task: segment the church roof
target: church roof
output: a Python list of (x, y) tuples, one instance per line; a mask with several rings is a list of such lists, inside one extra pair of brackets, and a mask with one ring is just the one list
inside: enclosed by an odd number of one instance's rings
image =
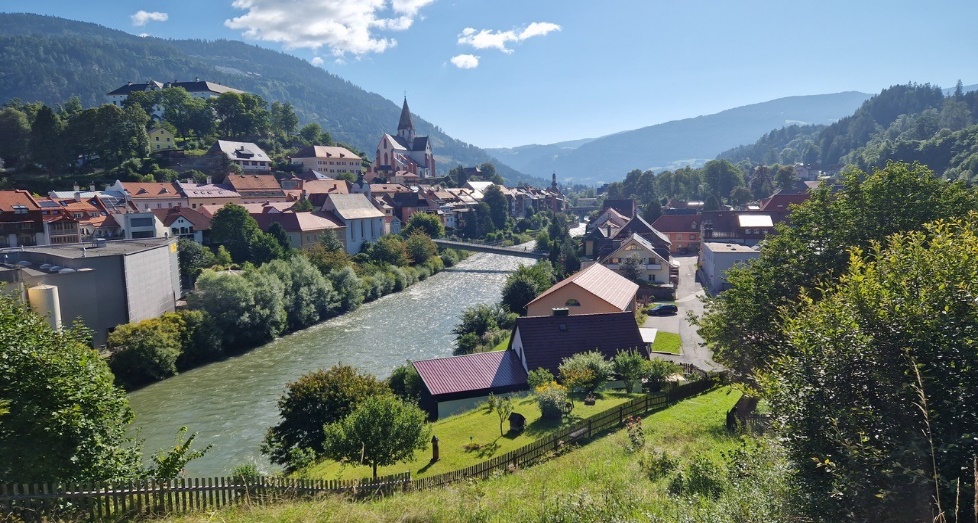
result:
[(405, 96), (397, 130), (410, 129), (414, 129), (413, 123), (411, 117), (410, 111)]
[(420, 137), (416, 137), (412, 145), (412, 151), (424, 151), (427, 147), (429, 140), (427, 136), (422, 136)]

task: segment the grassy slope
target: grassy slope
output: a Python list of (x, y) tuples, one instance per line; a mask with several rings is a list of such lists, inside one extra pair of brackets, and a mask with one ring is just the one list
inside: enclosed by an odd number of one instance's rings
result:
[[(430, 465), (431, 450), (416, 452), (414, 461), (378, 468), (378, 475), (394, 474), (410, 471), (413, 477), (431, 476), (468, 467), (528, 444), (546, 435), (560, 424), (540, 420), (540, 410), (534, 397), (515, 398), (514, 411), (524, 415), (527, 420), (527, 429), (522, 434), (499, 436), (499, 415), (481, 408), (434, 422), (433, 432), (440, 440), (440, 461)], [(368, 466), (343, 465), (332, 461), (326, 461), (312, 467), (300, 474), (304, 477), (320, 479), (353, 479), (369, 477), (371, 472)], [(577, 399), (571, 416), (564, 423), (572, 423), (628, 401), (636, 395), (607, 391), (598, 394), (598, 400), (594, 406), (587, 406)], [(478, 450), (466, 451), (463, 447), (471, 442), (481, 445)], [(509, 431), (508, 421), (503, 423), (503, 431)]]
[[(481, 482), (467, 482), (443, 489), (400, 495), (370, 502), (352, 503), (338, 497), (309, 502), (287, 503), (261, 508), (239, 508), (172, 519), (187, 522), (210, 521), (240, 522), (295, 521), (349, 522), (414, 521), (450, 522), (507, 521), (696, 521), (703, 514), (702, 501), (671, 497), (666, 492), (667, 479), (650, 482), (639, 466), (637, 454), (626, 452), (624, 431), (619, 431), (541, 465)], [(724, 414), (738, 399), (739, 393), (727, 388), (720, 388), (649, 416), (643, 423), (649, 450), (663, 450), (685, 461), (698, 454), (720, 460), (720, 453), (740, 448), (741, 438), (728, 435), (724, 427)], [(745, 521), (762, 521), (749, 516)]]

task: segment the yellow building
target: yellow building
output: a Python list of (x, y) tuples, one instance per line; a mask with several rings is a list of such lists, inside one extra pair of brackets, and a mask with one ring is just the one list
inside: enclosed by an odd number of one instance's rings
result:
[(149, 137), (150, 151), (153, 152), (166, 150), (177, 149), (174, 134), (162, 127), (156, 127), (147, 133)]

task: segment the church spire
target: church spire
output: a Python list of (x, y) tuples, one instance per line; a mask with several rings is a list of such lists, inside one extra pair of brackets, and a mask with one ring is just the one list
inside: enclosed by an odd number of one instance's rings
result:
[(398, 126), (398, 131), (405, 130), (409, 130), (413, 131), (414, 129), (413, 123), (411, 118), (411, 114), (405, 96)]
[(552, 183), (551, 187), (555, 190), (558, 189), (556, 174), (557, 173), (553, 172), (552, 177)]

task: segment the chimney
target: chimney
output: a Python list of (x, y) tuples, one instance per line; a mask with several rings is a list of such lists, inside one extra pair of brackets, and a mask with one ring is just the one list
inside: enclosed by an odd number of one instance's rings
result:
[(553, 308), (552, 311), (552, 315), (555, 316), (569, 316), (569, 309), (567, 308)]
[(90, 191), (94, 193), (95, 191), (96, 193), (96, 186), (93, 182), (90, 186)]
[(73, 186), (73, 191), (77, 193), (78, 192), (80, 191), (80, 186), (76, 181)]
[(206, 178), (206, 184), (212, 184), (212, 178), (209, 174)]

